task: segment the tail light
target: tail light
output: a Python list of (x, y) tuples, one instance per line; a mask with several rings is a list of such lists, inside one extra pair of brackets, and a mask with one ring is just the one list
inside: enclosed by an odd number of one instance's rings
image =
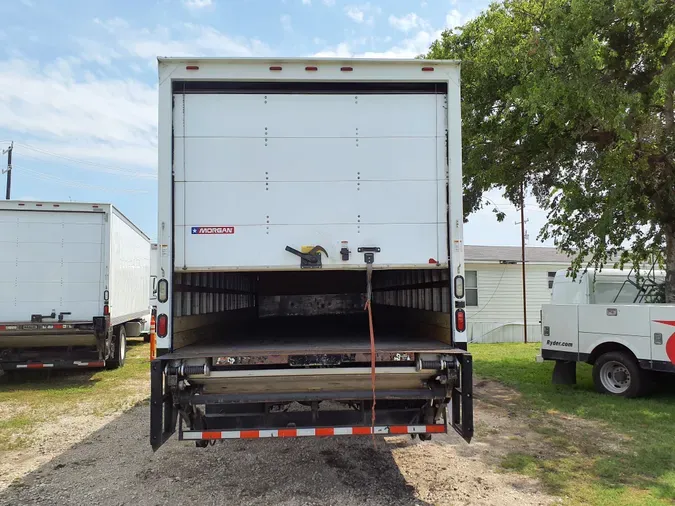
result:
[(167, 335), (168, 331), (168, 316), (165, 314), (160, 314), (158, 318), (157, 319), (157, 333), (160, 337), (164, 337)]
[(156, 358), (156, 311), (154, 308), (151, 313), (150, 324), (150, 359), (153, 360)]
[(103, 308), (103, 314), (104, 316), (108, 316), (110, 315), (109, 306), (108, 304), (105, 304)]
[(466, 315), (464, 310), (462, 309), (458, 309), (455, 313), (455, 322), (456, 330), (459, 332), (464, 332), (466, 329)]
[(157, 298), (160, 303), (166, 303), (168, 300), (168, 280), (164, 278), (158, 281), (157, 288)]
[(454, 280), (455, 298), (459, 299), (463, 298), (465, 294), (465, 290), (464, 277), (462, 276), (455, 276)]

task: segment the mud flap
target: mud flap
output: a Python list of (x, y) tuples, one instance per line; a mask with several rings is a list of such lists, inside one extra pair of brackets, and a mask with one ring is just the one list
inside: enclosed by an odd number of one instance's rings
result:
[(459, 385), (453, 388), (450, 404), (450, 408), (451, 424), (454, 429), (466, 442), (470, 442), (473, 436), (474, 431), (473, 418), (473, 389), (472, 366), (472, 355), (466, 352), (457, 356), (460, 366)]
[(151, 362), (151, 385), (150, 414), (151, 421), (150, 434), (150, 441), (154, 452), (161, 446), (173, 435), (176, 430), (178, 411), (174, 405), (173, 401), (173, 397), (168, 390), (161, 360), (156, 359)]
[(552, 383), (558, 385), (572, 385), (576, 384), (576, 362), (570, 361), (556, 360), (552, 376)]

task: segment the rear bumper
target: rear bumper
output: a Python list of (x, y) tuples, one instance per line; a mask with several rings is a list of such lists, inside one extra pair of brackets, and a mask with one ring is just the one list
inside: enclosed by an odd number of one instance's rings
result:
[(34, 370), (45, 369), (49, 370), (54, 369), (75, 369), (100, 368), (104, 368), (106, 364), (105, 360), (49, 360), (42, 362), (37, 361), (15, 362), (0, 362), (0, 370), (6, 371), (21, 370)]
[(0, 349), (6, 348), (13, 349), (36, 348), (77, 346), (96, 346), (96, 334), (93, 330), (87, 331), (71, 330), (73, 331), (43, 332), (32, 332), (10, 333), (4, 332), (0, 333)]
[[(449, 353), (457, 359), (451, 371), (417, 370), (413, 367), (377, 367), (375, 386), (375, 421), (371, 417), (372, 399), (370, 372), (353, 369), (351, 374), (344, 374), (350, 368), (285, 369), (283, 374), (267, 369), (265, 375), (255, 378), (255, 371), (249, 371), (253, 376), (233, 377), (229, 374), (188, 374), (187, 366), (182, 377), (179, 368), (165, 357), (153, 360), (151, 370), (151, 444), (156, 451), (178, 428), (180, 439), (197, 440), (200, 444), (210, 439), (350, 435), (426, 434), (446, 432), (449, 425), (468, 442), (473, 434), (472, 356), (464, 350), (454, 349)], [(309, 409), (295, 411), (287, 407), (296, 401)], [(451, 381), (444, 383), (438, 379), (447, 374)], [(177, 387), (186, 381), (190, 388)], [(183, 432), (183, 422), (189, 428)]]

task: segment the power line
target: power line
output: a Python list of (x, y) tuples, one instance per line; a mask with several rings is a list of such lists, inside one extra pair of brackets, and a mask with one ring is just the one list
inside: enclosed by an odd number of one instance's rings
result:
[(27, 173), (28, 176), (43, 181), (56, 183), (75, 188), (110, 192), (133, 193), (148, 193), (145, 190), (121, 189), (97, 186), (77, 181), (67, 180), (26, 167), (21, 166), (21, 170)]
[[(16, 144), (32, 151), (75, 163), (81, 164), (100, 169), (104, 172), (123, 175), (136, 178), (152, 179), (156, 179), (156, 175), (154, 174), (130, 170), (115, 166), (107, 165), (67, 156), (56, 153), (24, 143), (17, 142)], [(82, 167), (76, 167), (70, 166), (70, 167), (81, 170), (88, 170)], [(29, 157), (35, 159), (41, 159), (34, 157)]]

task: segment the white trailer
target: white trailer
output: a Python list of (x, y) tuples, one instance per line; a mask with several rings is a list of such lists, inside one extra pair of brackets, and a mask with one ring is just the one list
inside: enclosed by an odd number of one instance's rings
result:
[[(459, 66), (457, 62), (413, 60), (237, 59), (159, 59), (159, 270), (157, 316), (157, 359), (152, 363), (151, 444), (156, 449), (180, 426), (179, 437), (205, 447), (210, 440), (244, 437), (282, 437), (308, 435), (406, 433), (426, 438), (451, 426), (469, 441), (473, 431), (471, 380), (471, 358), (467, 351), (464, 283)], [(327, 400), (340, 402), (352, 409), (323, 409)], [(295, 400), (312, 408), (301, 412), (286, 409)], [(448, 420), (445, 407), (453, 404)]]
[(139, 337), (145, 319), (149, 314), (148, 296), (150, 284), (150, 243), (148, 238), (122, 214), (110, 204), (57, 202), (0, 201), (0, 368), (4, 370), (77, 367), (118, 367), (124, 365), (127, 337)]
[[(655, 376), (665, 373), (675, 373), (675, 305), (628, 303), (638, 299), (644, 291), (637, 283), (624, 283), (627, 278), (625, 272), (610, 270), (596, 273), (591, 271), (574, 280), (567, 276), (567, 271), (559, 271), (554, 279), (552, 304), (542, 306), (542, 337), (541, 360), (556, 360), (553, 376), (554, 384), (574, 384), (576, 380), (576, 362), (585, 362), (593, 365), (593, 377), (595, 386), (598, 392), (628, 397), (635, 397), (647, 392)], [(655, 272), (650, 277), (657, 282), (666, 278), (663, 272)]]

